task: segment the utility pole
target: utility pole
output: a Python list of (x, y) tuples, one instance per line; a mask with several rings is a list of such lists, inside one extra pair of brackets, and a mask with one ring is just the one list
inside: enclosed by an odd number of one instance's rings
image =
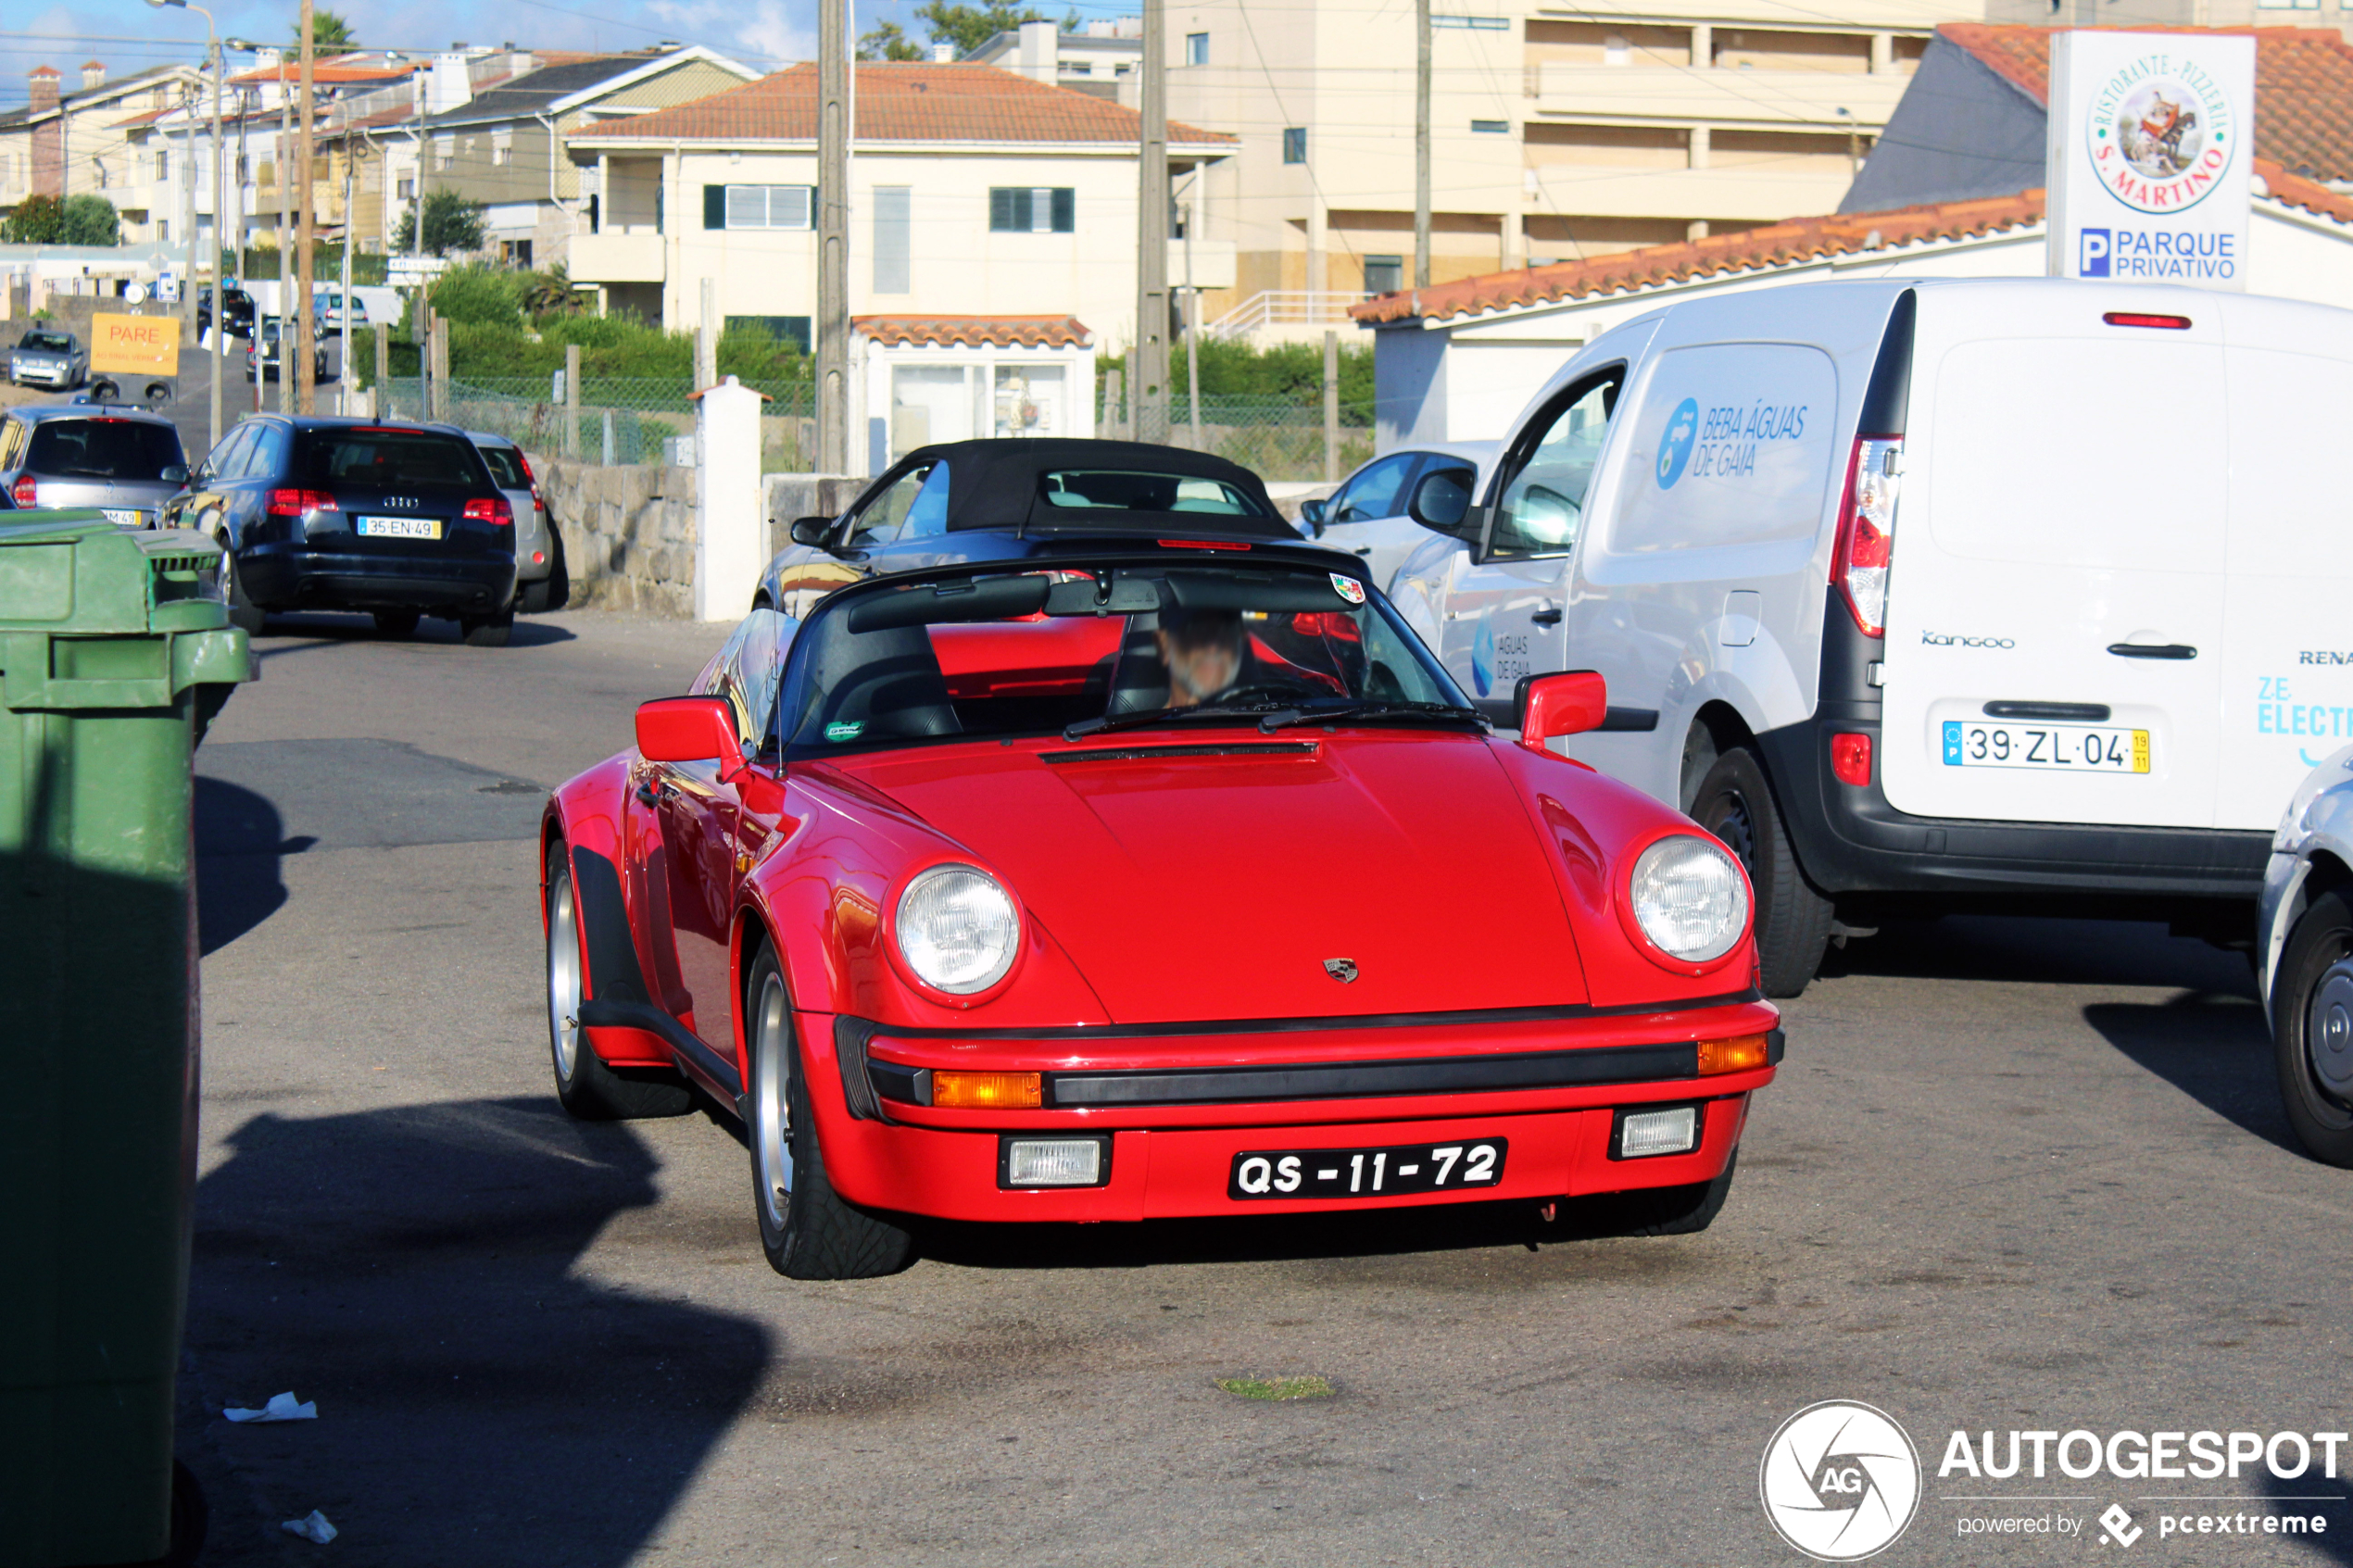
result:
[[(181, 292), (182, 342), (193, 343), (197, 327), (197, 184), (195, 148), (201, 114), (194, 92), (187, 93), (184, 107), (188, 126), (183, 141), (183, 160), (177, 182), (186, 197), (182, 209), (187, 221), (183, 240), (185, 275)], [(222, 303), (216, 298), (216, 320)]]
[[(227, 270), (221, 264), (227, 210), (224, 194), (223, 147), (221, 111), (221, 89), (226, 61), (217, 36), (211, 39), (211, 146), (213, 214), (216, 221), (210, 258), (213, 276), (213, 311), (209, 395), (208, 451), (220, 445), (223, 423), (223, 378), (227, 325)], [(207, 11), (208, 30), (212, 31), (211, 15)]]
[[(293, 334), (296, 413), (308, 416), (315, 412), (312, 304), (315, 186), (311, 176), (314, 153), (314, 90), (313, 0), (302, 0), (300, 14), (301, 39), (297, 141), (297, 159), (303, 189), (297, 211), (296, 317)], [(286, 324), (282, 322), (281, 347), (288, 342)]]
[(1186, 208), (1184, 242), (1186, 320), (1185, 328), (1190, 437), (1190, 446), (1197, 451), (1202, 449), (1198, 337), (1200, 327), (1200, 291), (1194, 281), (1192, 259), (1192, 240), (1198, 219), (1198, 190), (1202, 172), (1197, 165), (1192, 174), (1192, 191)]
[(347, 131), (345, 141), (346, 170), (343, 184), (343, 238), (339, 283), (340, 344), (337, 383), (337, 408), (340, 413), (350, 413), (349, 390), (352, 377), (351, 332), (353, 220), (356, 167), (351, 157), (353, 145)]
[[(278, 403), (280, 413), (294, 412), (294, 386), (286, 343), (291, 325), (287, 307), (291, 295), (292, 273), (290, 267), (294, 226), (292, 172), (294, 144), (292, 114), (293, 97), (287, 87), (285, 65), (282, 54), (274, 73), (281, 96), (281, 124), (276, 164), (280, 198), (279, 226), (273, 237), (277, 245), (276, 312), (282, 328), (277, 353), (280, 378)], [(256, 324), (257, 339), (261, 334), (260, 323)]]
[(848, 188), (852, 111), (849, 0), (820, 0), (818, 152), (819, 167), (820, 247), (816, 332), (817, 467), (820, 473), (845, 475), (850, 467), (848, 272), (849, 263)]
[(1130, 376), (1135, 440), (1164, 443), (1169, 435), (1167, 235), (1171, 199), (1166, 141), (1164, 0), (1143, 0), (1142, 78), (1139, 132), (1139, 200), (1138, 243), (1138, 306)]
[(1416, 182), (1414, 286), (1418, 290), (1430, 287), (1431, 203), (1432, 24), (1429, 0), (1416, 0), (1416, 88), (1415, 136)]
[(1322, 371), (1323, 455), (1323, 475), (1325, 483), (1333, 483), (1339, 480), (1339, 421), (1337, 332), (1327, 329), (1324, 333)]

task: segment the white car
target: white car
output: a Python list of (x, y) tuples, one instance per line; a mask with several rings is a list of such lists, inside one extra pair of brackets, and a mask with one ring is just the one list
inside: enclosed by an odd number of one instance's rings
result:
[(2333, 753), (2310, 772), (2291, 799), (2274, 835), (2261, 895), (2257, 960), (2284, 1109), (2297, 1138), (2315, 1158), (2338, 1166), (2353, 1167), (2353, 746)]
[(1492, 718), (1505, 721), (1523, 677), (1580, 668), (1604, 675), (1610, 709), (1602, 729), (1566, 742), (1567, 753), (1690, 812), (1741, 855), (1755, 883), (1765, 990), (1790, 997), (1806, 986), (1831, 936), (1866, 935), (1885, 914), (1972, 908), (2129, 912), (2221, 940), (2245, 940), (2279, 805), (2324, 750), (2353, 738), (2353, 644), (2344, 630), (2353, 539), (2333, 427), (2353, 398), (2353, 311), (2247, 295), (2068, 280), (1884, 280), (1780, 286), (1696, 299), (1633, 319), (1578, 350), (1516, 422), (1462, 541), (1418, 554), (1390, 584), (1391, 596)]
[[(1327, 499), (1307, 501), (1300, 509), (1301, 529), (1311, 538), (1365, 559), (1371, 581), (1386, 589), (1401, 564), (1432, 537), (1445, 518), (1459, 525), (1500, 447), (1495, 442), (1429, 443), (1396, 448), (1358, 468)], [(1408, 514), (1408, 499), (1428, 486), (1424, 515), (1434, 520), (1427, 523)]]

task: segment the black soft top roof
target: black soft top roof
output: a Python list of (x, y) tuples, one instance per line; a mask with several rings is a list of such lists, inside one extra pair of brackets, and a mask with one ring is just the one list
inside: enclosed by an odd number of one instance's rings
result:
[[(892, 473), (925, 460), (941, 459), (949, 464), (948, 531), (1081, 532), (1100, 535), (1133, 532), (1161, 534), (1180, 526), (1187, 533), (1297, 541), (1298, 534), (1280, 516), (1255, 472), (1221, 458), (1176, 447), (1143, 443), (1069, 438), (1000, 438), (938, 444), (912, 451)], [(1049, 471), (1081, 468), (1170, 474), (1220, 481), (1245, 494), (1264, 513), (1256, 517), (1208, 512), (1151, 510), (1126, 512), (1097, 508), (1065, 508), (1043, 500), (1041, 477)]]

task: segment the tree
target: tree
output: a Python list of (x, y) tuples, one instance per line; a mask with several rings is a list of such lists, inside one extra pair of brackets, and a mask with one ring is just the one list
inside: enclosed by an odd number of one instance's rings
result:
[[(346, 52), (357, 47), (357, 40), (347, 20), (333, 10), (314, 7), (312, 20), (312, 37), (314, 53)], [(298, 19), (292, 29), (296, 47), (300, 45), (300, 23)]]
[(950, 4), (946, 0), (928, 0), (915, 11), (916, 18), (926, 24), (932, 42), (953, 44), (959, 56), (968, 55), (1000, 32), (1016, 31), (1023, 23), (1051, 19), (1042, 11), (1000, 0), (983, 0), (980, 5)]
[(7, 219), (0, 223), (0, 244), (48, 245), (63, 243), (64, 226), (64, 207), (57, 196), (46, 194), (32, 194), (20, 201)]
[(121, 241), (120, 215), (112, 203), (103, 196), (85, 193), (71, 196), (64, 204), (62, 211), (63, 232), (62, 242), (69, 245), (94, 246), (119, 246)]
[(570, 311), (577, 307), (573, 285), (569, 282), (567, 266), (557, 262), (544, 270), (526, 275), (522, 295), (522, 308), (529, 314), (537, 315), (556, 311)]
[(861, 60), (912, 61), (925, 58), (925, 50), (907, 37), (896, 22), (884, 20), (859, 39), (856, 57)]
[[(482, 202), (469, 200), (452, 189), (439, 188), (428, 191), (422, 200), (423, 250), (435, 257), (478, 251), (484, 246), (483, 220), (485, 209)], [(401, 216), (394, 236), (394, 251), (407, 254), (416, 249), (417, 214), (414, 207)]]

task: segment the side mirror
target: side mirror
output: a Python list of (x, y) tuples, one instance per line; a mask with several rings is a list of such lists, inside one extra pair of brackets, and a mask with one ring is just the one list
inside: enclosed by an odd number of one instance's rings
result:
[(1327, 520), (1328, 500), (1321, 498), (1302, 501), (1298, 514), (1298, 521), (1303, 533), (1312, 537), (1321, 535)]
[(184, 484), (189, 481), (189, 470), (182, 465), (170, 465), (160, 470), (158, 477), (162, 483)]
[(1469, 477), (1463, 470), (1431, 472), (1417, 483), (1409, 497), (1406, 511), (1415, 521), (1438, 533), (1458, 535), (1469, 509), (1470, 497)]
[(822, 516), (809, 516), (796, 520), (790, 526), (790, 536), (795, 544), (806, 546), (824, 547), (835, 525), (834, 518)]
[(1549, 739), (1600, 730), (1607, 715), (1607, 695), (1604, 678), (1597, 671), (1584, 671), (1521, 677), (1515, 688), (1514, 708), (1521, 746), (1539, 752), (1549, 752)]
[(718, 761), (721, 782), (730, 781), (743, 771), (744, 765), (732, 707), (724, 698), (713, 696), (680, 696), (651, 700), (639, 706), (634, 717), (637, 749), (647, 760), (661, 762)]

